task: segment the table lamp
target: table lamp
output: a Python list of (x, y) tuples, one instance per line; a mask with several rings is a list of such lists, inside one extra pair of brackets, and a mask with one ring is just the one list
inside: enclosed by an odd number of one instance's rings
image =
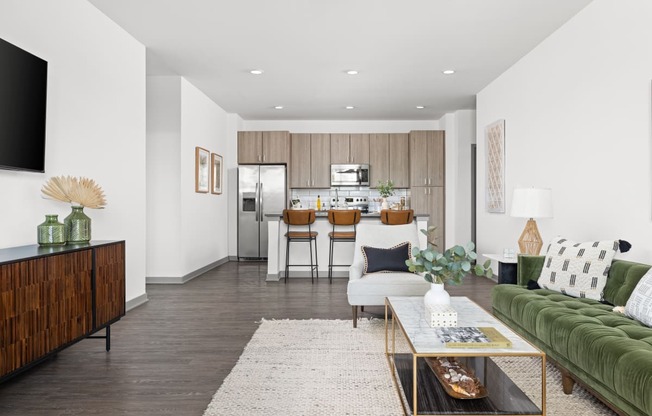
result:
[(520, 252), (524, 254), (537, 255), (540, 253), (543, 243), (536, 223), (535, 218), (551, 218), (553, 215), (552, 206), (551, 189), (533, 188), (516, 188), (513, 192), (511, 211), (510, 216), (515, 217), (528, 218), (526, 225), (518, 241)]

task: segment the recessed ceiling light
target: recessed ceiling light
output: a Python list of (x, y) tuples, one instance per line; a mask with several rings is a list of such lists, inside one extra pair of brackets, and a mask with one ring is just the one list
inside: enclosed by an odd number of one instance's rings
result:
[(455, 70), (451, 69), (447, 69), (449, 70), (443, 70), (442, 73), (446, 75), (451, 75), (455, 73)]
[(264, 71), (259, 69), (253, 69), (255, 70), (251, 70), (250, 73), (254, 75), (259, 75), (263, 74)]
[(415, 107), (417, 108), (415, 109), (423, 109), (426, 107), (424, 106), (419, 105)]
[(357, 75), (359, 72), (356, 70), (348, 70), (345, 72), (349, 75)]
[(283, 109), (285, 107), (281, 106), (275, 106), (274, 109), (279, 110)]
[(346, 106), (345, 109), (350, 110), (354, 109), (356, 107), (352, 106)]

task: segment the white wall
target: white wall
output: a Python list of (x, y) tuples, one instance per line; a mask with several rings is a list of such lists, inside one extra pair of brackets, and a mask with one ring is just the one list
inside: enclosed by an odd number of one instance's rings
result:
[(460, 110), (453, 113), (448, 113), (439, 120), (440, 128), (445, 130), (445, 148), (446, 154), (445, 163), (446, 179), (445, 177), (446, 187), (445, 202), (446, 246), (450, 247), (456, 244), (465, 245), (471, 240), (471, 144), (475, 142), (475, 110)]
[(238, 114), (229, 113), (227, 116), (227, 137), (229, 137), (229, 150), (226, 174), (226, 178), (229, 184), (227, 197), (229, 202), (228, 213), (229, 222), (228, 225), (229, 256), (232, 258), (237, 258), (237, 230), (238, 208), (237, 204), (238, 192), (237, 163), (237, 131), (244, 131), (244, 121)]
[(177, 76), (148, 76), (146, 81), (147, 89), (147, 256), (146, 276), (182, 276), (184, 268), (180, 258), (182, 244), (181, 227), (181, 155), (181, 78)]
[(146, 212), (145, 177), (145, 48), (85, 0), (69, 0), (62, 2), (42, 0), (3, 0), (0, 14), (0, 37), (48, 61), (48, 83), (46, 173), (0, 171), (0, 194), (3, 202), (0, 206), (0, 247), (36, 244), (36, 226), (43, 221), (45, 214), (59, 214), (60, 220), (71, 212), (65, 203), (41, 199), (40, 188), (49, 177), (59, 175), (85, 176), (94, 179), (105, 191), (108, 203), (105, 210), (85, 210), (92, 219), (92, 238), (96, 240), (125, 239), (126, 243), (127, 274), (126, 301), (145, 295), (145, 216)]
[[(506, 247), (515, 247), (526, 220), (508, 217), (513, 188), (523, 186), (551, 187), (553, 191), (554, 219), (539, 219), (538, 224), (544, 241), (559, 234), (578, 241), (623, 238), (633, 243), (632, 251), (620, 257), (652, 264), (651, 187), (651, 118), (650, 81), (652, 77), (652, 2), (641, 0), (596, 0), (478, 94), (477, 100), (478, 176), (478, 227), (479, 253), (499, 252)], [(506, 182), (507, 214), (490, 214), (485, 211), (484, 127), (502, 117), (506, 121)]]
[(189, 273), (214, 262), (228, 257), (228, 210), (227, 197), (229, 190), (228, 179), (223, 180), (222, 195), (195, 193), (195, 147), (199, 146), (221, 155), (228, 164), (222, 172), (227, 172), (231, 162), (228, 157), (229, 147), (227, 135), (227, 113), (190, 83), (182, 78), (181, 99), (181, 209), (182, 251), (185, 258), (184, 265), (184, 273)]
[(148, 115), (147, 133), (148, 139), (148, 206), (147, 275), (149, 282), (180, 282), (196, 271), (227, 258), (229, 250), (229, 216), (227, 199), (231, 187), (227, 176), (223, 181), (223, 191), (221, 195), (195, 192), (195, 147), (198, 146), (223, 156), (225, 176), (234, 164), (233, 148), (235, 144), (230, 142), (231, 117), (204, 94), (182, 77), (176, 76), (150, 76), (147, 81)]

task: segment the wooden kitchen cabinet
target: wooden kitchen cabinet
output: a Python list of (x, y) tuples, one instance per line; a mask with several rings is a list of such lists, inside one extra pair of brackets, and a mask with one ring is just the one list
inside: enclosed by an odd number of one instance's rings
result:
[(291, 141), (290, 184), (290, 188), (330, 188), (330, 162), (331, 143), (329, 134), (291, 134)]
[(405, 133), (389, 134), (389, 177), (394, 184), (394, 188), (410, 188), (410, 164), (409, 141), (409, 136)]
[(370, 188), (376, 187), (379, 181), (387, 181), (390, 177), (390, 149), (389, 134), (371, 134), (369, 138), (369, 155), (370, 177)]
[(238, 131), (238, 164), (255, 164), (260, 163), (262, 148), (262, 132), (242, 131)]
[(330, 188), (330, 168), (331, 162), (330, 158), (331, 150), (330, 134), (310, 134), (310, 158), (311, 170), (310, 168), (311, 179), (310, 188)]
[(371, 134), (369, 144), (370, 183), (370, 187), (375, 187), (379, 181), (384, 181), (391, 180), (394, 184), (395, 188), (410, 188), (410, 164), (408, 134), (404, 133), (398, 133), (396, 134)]
[(369, 164), (370, 160), (370, 149), (369, 134), (350, 134), (349, 142), (350, 146), (350, 163), (357, 164)]
[(420, 187), (412, 188), (411, 193), (411, 204), (410, 208), (417, 214), (429, 214), (428, 226), (436, 226), (435, 237), (436, 244), (439, 251), (445, 250), (445, 198), (444, 187)]
[(444, 140), (444, 131), (412, 131), (409, 135), (410, 175), (410, 187), (437, 186), (444, 186), (444, 173), (445, 169), (444, 164), (445, 151)]
[(238, 164), (287, 164), (290, 160), (290, 134), (286, 131), (266, 131), (262, 132), (242, 131), (238, 133)]
[(349, 134), (330, 134), (330, 150), (331, 164), (346, 164), (350, 163), (350, 151)]
[(330, 134), (331, 154), (331, 164), (370, 164), (370, 134)]

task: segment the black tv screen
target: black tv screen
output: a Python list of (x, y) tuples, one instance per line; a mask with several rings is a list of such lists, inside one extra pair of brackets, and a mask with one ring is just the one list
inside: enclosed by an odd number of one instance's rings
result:
[(0, 39), (0, 168), (44, 172), (45, 164), (46, 112), (47, 88), (47, 62), (6, 41)]

